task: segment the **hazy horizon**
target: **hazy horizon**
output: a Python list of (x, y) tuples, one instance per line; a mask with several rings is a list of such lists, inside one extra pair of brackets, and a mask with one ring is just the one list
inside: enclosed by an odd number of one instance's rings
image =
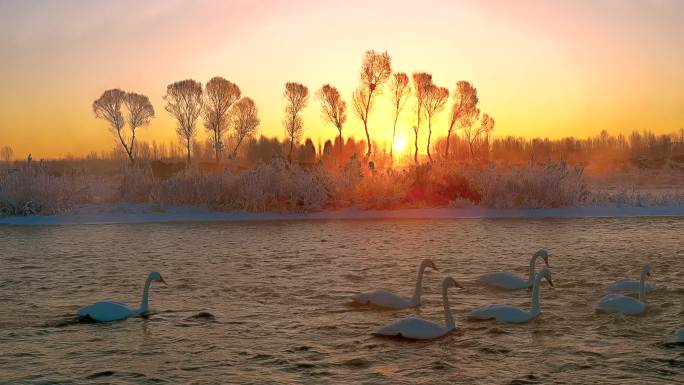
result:
[[(39, 159), (111, 149), (115, 144), (105, 122), (94, 118), (90, 104), (108, 87), (148, 94), (157, 113), (149, 127), (139, 130), (139, 140), (165, 142), (176, 139), (175, 126), (161, 99), (169, 82), (189, 78), (205, 83), (213, 76), (223, 76), (239, 85), (243, 95), (255, 99), (261, 123), (256, 134), (283, 138), (283, 87), (286, 81), (301, 81), (313, 93), (327, 82), (337, 87), (350, 107), (351, 92), (359, 85), (358, 74), (365, 50), (389, 51), (394, 72), (432, 72), (435, 83), (453, 91), (457, 80), (469, 80), (478, 90), (481, 110), (497, 119), (494, 136), (557, 137), (594, 135), (604, 129), (613, 134), (647, 129), (659, 134), (677, 132), (684, 124), (684, 50), (682, 46), (684, 2), (666, 1), (624, 2), (617, 1), (552, 3), (527, 1), (515, 6), (500, 1), (474, 2), (315, 2), (198, 2), (170, 1), (139, 4), (132, 2), (31, 2), (5, 1), (0, 4), (0, 50), (5, 58), (0, 64), (0, 73), (4, 86), (1, 93), (0, 132), (1, 144), (13, 146), (17, 159), (30, 152)], [(312, 97), (304, 113), (304, 137), (331, 139), (337, 131), (322, 119), (318, 102)], [(383, 97), (370, 121), (371, 138), (379, 142), (388, 141), (391, 130), (386, 102)], [(363, 138), (363, 126), (349, 108), (344, 135)], [(411, 114), (404, 114), (398, 130), (412, 142)], [(436, 136), (446, 133), (446, 110), (436, 124)], [(207, 137), (200, 121), (198, 140)]]

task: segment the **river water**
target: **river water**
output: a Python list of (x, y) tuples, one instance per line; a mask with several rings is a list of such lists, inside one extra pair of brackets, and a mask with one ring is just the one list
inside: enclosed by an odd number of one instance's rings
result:
[[(684, 326), (684, 218), (578, 218), (563, 219), (365, 220), (222, 223), (182, 223), (0, 227), (0, 383), (148, 384), (169, 383), (337, 384), (530, 384), (545, 383), (668, 384), (684, 382), (684, 348), (662, 344), (678, 328)], [(541, 247), (549, 250), (555, 288), (543, 286), (540, 318), (524, 325), (466, 321), (464, 312), (489, 303), (507, 303), (527, 308), (530, 301), (528, 291), (507, 292), (487, 288), (477, 282), (477, 275), (491, 271), (510, 271), (525, 275), (531, 254)], [(466, 288), (448, 291), (458, 330), (437, 341), (414, 342), (374, 337), (371, 332), (398, 318), (415, 315), (442, 323), (441, 274), (451, 275)], [(605, 285), (620, 277), (638, 277), (642, 262), (652, 263), (652, 280), (659, 288), (649, 295), (647, 315), (634, 317), (596, 313), (592, 307)], [(150, 295), (151, 316), (106, 324), (78, 323), (72, 315), (78, 307), (109, 298), (137, 306), (148, 271), (159, 270), (169, 285), (153, 284)], [(426, 271), (424, 301), (420, 309), (399, 311), (371, 309), (350, 305), (351, 294), (385, 287), (409, 296), (415, 284), (417, 266), (423, 257), (431, 257), (442, 272)]]

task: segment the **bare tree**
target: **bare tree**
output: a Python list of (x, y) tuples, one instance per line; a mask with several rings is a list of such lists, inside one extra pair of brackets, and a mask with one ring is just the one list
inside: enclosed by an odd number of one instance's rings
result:
[(125, 119), (121, 109), (127, 93), (119, 89), (111, 89), (103, 92), (101, 96), (92, 103), (92, 108), (96, 118), (103, 119), (109, 123), (111, 132), (118, 138), (120, 143), (128, 156), (131, 163), (134, 161), (132, 149), (132, 145), (129, 147), (127, 136), (123, 131), (125, 124)]
[(409, 84), (409, 80), (407, 74), (403, 73), (395, 73), (390, 80), (389, 86), (390, 98), (393, 108), (393, 130), (392, 139), (390, 147), (390, 158), (393, 159), (393, 146), (396, 134), (396, 128), (399, 117), (410, 94), (411, 88)]
[(472, 125), (464, 127), (464, 133), (468, 141), (471, 159), (474, 159), (475, 152), (474, 151), (474, 144), (478, 141), (480, 137), (490, 134), (494, 129), (495, 124), (495, 120), (485, 113), (480, 120), (480, 126), (473, 130)]
[(432, 78), (431, 74), (425, 73), (415, 73), (412, 75), (413, 81), (413, 89), (415, 90), (416, 102), (415, 108), (416, 116), (416, 123), (413, 127), (415, 135), (415, 145), (414, 162), (418, 164), (418, 137), (421, 123), (421, 119), (424, 113), (425, 101), (430, 88), (432, 85)]
[(169, 84), (164, 99), (167, 103), (165, 109), (176, 119), (177, 123), (176, 131), (180, 138), (185, 143), (187, 154), (187, 163), (190, 164), (191, 158), (191, 144), (196, 132), (196, 123), (201, 113), (203, 104), (202, 91), (202, 84), (192, 79), (187, 79)]
[(427, 152), (428, 157), (431, 163), (433, 161), (430, 151), (433, 117), (443, 110), (447, 101), (449, 96), (449, 92), (447, 88), (437, 86), (433, 84), (428, 89), (428, 91), (425, 96), (425, 110), (428, 120), (428, 129)]
[(208, 81), (205, 88), (205, 98), (203, 115), (205, 128), (211, 135), (212, 146), (214, 150), (216, 163), (220, 161), (222, 152), (224, 147), (223, 138), (229, 126), (229, 112), (231, 107), (240, 98), (241, 92), (237, 85), (221, 77), (217, 76)]
[(470, 128), (479, 114), (477, 107), (478, 101), (477, 90), (472, 84), (466, 81), (458, 81), (456, 88), (453, 94), (453, 104), (451, 109), (449, 125), (446, 142), (445, 159), (449, 158), (450, 138), (453, 131), (459, 125), (465, 130), (466, 127)]
[(130, 160), (133, 164), (137, 155), (135, 150), (136, 138), (136, 132), (137, 128), (147, 126), (155, 115), (154, 109), (148, 97), (144, 95), (131, 92), (126, 94), (124, 99), (124, 103), (128, 111), (128, 115), (127, 119), (129, 128), (131, 135), (130, 142), (127, 147), (124, 143), (124, 147), (127, 151)]
[(0, 150), (0, 156), (5, 163), (9, 166), (10, 161), (12, 160), (14, 151), (13, 150), (11, 146), (5, 145)]
[(290, 148), (287, 161), (292, 162), (292, 152), (294, 147), (294, 143), (300, 139), (303, 129), (303, 122), (299, 114), (306, 105), (308, 101), (308, 88), (301, 84), (294, 82), (288, 82), (285, 86), (285, 90), (284, 94), (287, 103), (285, 108), (286, 116), (283, 122), (288, 136), (290, 140)]
[(340, 94), (336, 88), (326, 84), (317, 92), (317, 97), (320, 102), (324, 118), (336, 127), (339, 133), (340, 160), (342, 157), (343, 138), (342, 133), (343, 126), (346, 120), (346, 104), (342, 99)]
[(260, 122), (257, 115), (257, 108), (253, 100), (248, 97), (244, 97), (234, 104), (235, 111), (232, 115), (232, 124), (235, 131), (236, 139), (236, 145), (232, 153), (234, 158), (236, 158), (238, 149), (245, 138), (250, 137), (256, 132), (256, 129)]
[(374, 105), (374, 93), (379, 93), (382, 85), (389, 77), (391, 73), (391, 61), (387, 52), (380, 53), (370, 50), (365, 53), (360, 74), (361, 86), (353, 93), (353, 100), (354, 110), (357, 115), (363, 122), (367, 140), (367, 152), (366, 157), (370, 157), (372, 150), (372, 146), (369, 134), (368, 125), (368, 119)]

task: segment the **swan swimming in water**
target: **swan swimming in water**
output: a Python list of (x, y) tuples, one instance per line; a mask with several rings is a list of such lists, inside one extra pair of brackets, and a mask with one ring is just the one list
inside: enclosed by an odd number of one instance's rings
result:
[(431, 259), (424, 259), (420, 265), (418, 272), (418, 276), (414, 293), (412, 298), (405, 298), (391, 292), (380, 290), (357, 294), (352, 297), (352, 300), (357, 303), (367, 305), (372, 305), (380, 307), (395, 309), (405, 309), (415, 307), (421, 304), (422, 286), (422, 282), (424, 271), (427, 267), (439, 271)]
[(159, 272), (151, 272), (148, 276), (144, 286), (143, 294), (141, 304), (139, 309), (133, 309), (122, 303), (114, 301), (102, 301), (77, 309), (76, 315), (82, 318), (89, 318), (98, 322), (105, 322), (121, 320), (131, 317), (145, 315), (148, 311), (148, 293), (151, 282), (160, 282), (166, 284)]
[(479, 277), (479, 281), (487, 285), (503, 289), (519, 289), (530, 288), (533, 284), (536, 262), (539, 257), (543, 258), (546, 267), (549, 267), (548, 257), (549, 255), (547, 251), (543, 249), (541, 249), (534, 254), (531, 258), (529, 268), (529, 274), (527, 280), (513, 273), (507, 272), (495, 272), (483, 274)]
[[(608, 293), (629, 293), (638, 294), (639, 290), (640, 280), (624, 278), (617, 281), (606, 287), (605, 292)], [(655, 285), (650, 282), (645, 282), (645, 288), (647, 294), (655, 289)], [(642, 273), (646, 269), (651, 269), (647, 264), (642, 267)]]
[(642, 314), (647, 310), (645, 279), (650, 276), (651, 266), (647, 264), (642, 268), (639, 286), (639, 299), (619, 294), (609, 294), (601, 298), (594, 306), (595, 309), (610, 313), (621, 313), (627, 315), (637, 315)]
[(466, 314), (467, 318), (484, 320), (491, 319), (495, 319), (502, 322), (521, 323), (525, 323), (537, 318), (540, 313), (540, 287), (541, 279), (545, 278), (553, 288), (550, 270), (545, 267), (535, 276), (532, 294), (532, 304), (530, 310), (524, 310), (513, 306), (496, 304), (483, 307)]
[(441, 325), (416, 317), (409, 317), (394, 322), (380, 329), (374, 334), (384, 336), (393, 336), (411, 339), (416, 339), (421, 340), (438, 338), (447, 334), (455, 329), (455, 325), (449, 304), (447, 293), (448, 287), (463, 287), (451, 277), (445, 277), (443, 281), (442, 290), (443, 303), (444, 309), (445, 325)]

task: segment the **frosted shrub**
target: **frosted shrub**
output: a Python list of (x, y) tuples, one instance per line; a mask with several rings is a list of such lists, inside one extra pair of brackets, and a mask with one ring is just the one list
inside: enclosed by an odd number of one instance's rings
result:
[(157, 183), (149, 167), (126, 166), (123, 170), (114, 196), (114, 201), (142, 203), (146, 202), (150, 199), (150, 195)]
[(0, 215), (7, 215), (62, 214), (75, 205), (90, 202), (90, 197), (87, 177), (75, 174), (64, 176), (51, 175), (40, 167), (31, 168), (27, 167), (16, 170), (0, 172)]
[(642, 191), (632, 188), (623, 188), (613, 192), (609, 191), (594, 191), (589, 194), (585, 202), (586, 206), (604, 206), (627, 207), (643, 207), (666, 206), (684, 206), (684, 192), (680, 191)]
[(481, 197), (480, 206), (501, 209), (529, 209), (574, 206), (582, 202), (587, 196), (587, 190), (582, 178), (583, 169), (578, 166), (571, 169), (563, 162), (527, 167), (518, 167), (504, 172), (491, 167), (478, 174), (478, 181)]

